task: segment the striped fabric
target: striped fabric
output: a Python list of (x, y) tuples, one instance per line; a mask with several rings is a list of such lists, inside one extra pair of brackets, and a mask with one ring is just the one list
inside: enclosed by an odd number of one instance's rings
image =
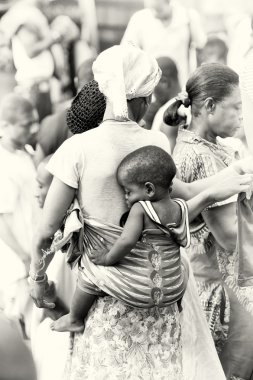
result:
[(189, 226), (188, 209), (185, 201), (177, 198), (172, 200), (179, 204), (182, 213), (182, 217), (180, 225), (176, 227), (173, 223), (163, 226), (159, 218), (150, 201), (140, 201), (139, 203), (141, 204), (145, 211), (152, 221), (156, 223), (157, 227), (161, 230), (167, 235), (174, 237), (175, 241), (182, 247), (187, 248), (190, 246), (190, 231)]
[[(180, 246), (175, 237), (178, 229), (178, 240), (183, 240), (180, 235), (185, 236), (188, 227), (187, 223), (186, 210), (182, 205), (182, 220), (180, 226), (173, 228), (173, 236), (167, 228), (163, 227), (166, 232), (159, 229), (145, 230), (140, 241), (136, 245), (129, 255), (128, 255), (113, 267), (96, 266), (89, 259), (90, 252), (95, 244), (101, 245), (101, 239), (105, 242), (107, 247), (110, 248), (121, 234), (122, 230), (120, 227), (114, 225), (106, 224), (94, 218), (85, 218), (84, 223), (84, 247), (86, 254), (82, 258), (78, 285), (84, 292), (95, 294), (98, 289), (118, 299), (131, 306), (142, 308), (150, 308), (155, 306), (162, 307), (168, 306), (176, 302), (182, 298), (186, 287), (188, 276), (188, 264), (181, 260), (180, 251)], [(98, 290), (97, 294), (101, 294)]]

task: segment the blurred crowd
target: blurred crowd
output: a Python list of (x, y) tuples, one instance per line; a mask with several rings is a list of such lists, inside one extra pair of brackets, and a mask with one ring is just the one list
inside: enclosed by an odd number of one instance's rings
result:
[[(68, 349), (68, 342), (65, 336), (59, 338), (47, 355), (47, 360), (40, 342), (44, 339), (48, 326), (44, 325), (39, 332), (38, 325), (48, 317), (55, 319), (66, 312), (74, 287), (76, 275), (65, 266), (62, 256), (57, 257), (51, 269), (51, 279), (50, 295), (59, 301), (56, 309), (42, 312), (33, 309), (32, 301), (29, 295), (27, 280), (31, 258), (32, 237), (40, 218), (46, 195), (52, 179), (45, 167), (50, 157), (72, 133), (68, 126), (66, 116), (72, 101), (80, 92), (84, 85), (93, 79), (92, 65), (100, 51), (99, 40), (98, 16), (96, 12), (96, 1), (80, 0), (77, 5), (80, 18), (78, 23), (66, 14), (57, 16), (49, 21), (44, 12), (46, 0), (19, 0), (12, 3), (0, 19), (0, 172), (1, 179), (0, 194), (0, 253), (2, 265), (0, 271), (0, 310), (3, 327), (18, 331), (17, 336), (10, 340), (13, 350), (20, 350), (18, 342), (20, 338), (33, 348), (35, 365), (39, 380), (61, 379), (61, 361)], [(219, 62), (234, 69), (240, 76), (246, 59), (253, 53), (253, 5), (249, 4), (240, 14), (230, 14), (221, 30), (213, 31), (206, 30), (203, 13), (176, 0), (145, 0), (143, 7), (132, 15), (123, 34), (121, 43), (131, 42), (156, 58), (162, 73), (161, 78), (153, 93), (150, 106), (141, 122), (142, 128), (161, 131), (168, 137), (173, 152), (178, 134), (178, 128), (168, 126), (164, 121), (163, 116), (172, 99), (184, 89), (188, 78), (195, 68), (205, 63)], [(14, 378), (7, 374), (9, 366), (13, 365), (10, 352), (5, 369), (0, 364), (0, 379), (35, 380), (34, 363), (28, 352), (21, 361), (28, 363), (23, 373), (13, 368)], [(247, 146), (242, 126), (238, 133), (226, 143), (230, 146), (236, 146), (246, 156)], [(54, 361), (48, 374), (46, 367), (50, 360), (50, 351), (65, 348)], [(59, 281), (68, 285), (56, 294), (56, 289)], [(16, 361), (17, 368), (26, 366)], [(6, 317), (13, 321), (10, 327)], [(58, 367), (56, 372), (52, 371), (53, 365)]]

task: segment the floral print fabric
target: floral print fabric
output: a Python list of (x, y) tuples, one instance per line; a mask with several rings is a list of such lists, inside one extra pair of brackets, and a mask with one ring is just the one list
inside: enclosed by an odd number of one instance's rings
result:
[[(221, 267), (224, 267), (218, 259), (218, 250), (216, 242), (212, 234), (200, 215), (190, 226), (191, 234), (191, 245), (187, 251), (191, 261), (196, 280), (198, 291), (203, 309), (205, 312), (209, 327), (216, 345), (216, 349), (220, 353), (228, 337), (228, 329), (230, 313), (230, 309), (229, 300), (223, 284), (222, 285)], [(233, 157), (233, 150), (219, 143), (215, 144), (209, 142), (203, 139), (192, 131), (184, 130), (180, 130), (176, 146), (173, 154), (181, 179), (186, 182), (190, 182), (208, 177), (216, 173), (232, 163)], [(227, 201), (216, 203), (210, 207), (221, 206)], [(224, 256), (229, 255), (229, 253), (224, 251)]]
[[(252, 288), (242, 288), (237, 285), (238, 273), (238, 251), (229, 252), (220, 247), (201, 216), (191, 226), (191, 245), (187, 252), (191, 262), (197, 284), (198, 291), (203, 309), (227, 378), (250, 379), (253, 372), (252, 317)], [(235, 150), (223, 145), (221, 141), (216, 144), (210, 143), (191, 131), (180, 130), (177, 142), (173, 155), (182, 180), (186, 182), (190, 182), (211, 176), (231, 164), (238, 154)], [(237, 200), (233, 197), (225, 201), (216, 203), (210, 207), (216, 207), (235, 202)]]
[(181, 329), (178, 309), (176, 304), (165, 308), (139, 309), (128, 306), (113, 298), (107, 296), (98, 299), (90, 311), (85, 328), (84, 334), (78, 334), (73, 339), (73, 352), (68, 365), (65, 379), (72, 380), (92, 380), (141, 379), (146, 380), (159, 379), (182, 380), (182, 362)]
[[(189, 277), (185, 293), (182, 302), (182, 312), (179, 313), (177, 304), (162, 308), (153, 307), (149, 309), (133, 308), (114, 298), (107, 296), (98, 299), (90, 310), (86, 320), (86, 326), (83, 334), (78, 334), (71, 338), (72, 348), (69, 353), (64, 380), (115, 380), (120, 379), (129, 380), (225, 380), (225, 376), (218, 358), (206, 320), (200, 304), (191, 268), (189, 268)], [(188, 261), (186, 254), (182, 251), (183, 260)]]

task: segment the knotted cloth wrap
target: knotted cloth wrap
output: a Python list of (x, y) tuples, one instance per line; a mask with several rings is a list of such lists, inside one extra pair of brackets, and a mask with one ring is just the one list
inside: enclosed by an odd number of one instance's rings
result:
[(98, 83), (100, 91), (105, 95), (107, 99), (112, 105), (114, 116), (116, 120), (124, 120), (128, 119), (127, 100), (130, 100), (134, 98), (145, 97), (151, 95), (161, 76), (161, 71), (156, 60), (145, 52), (138, 48), (130, 44), (124, 44), (120, 45), (116, 45), (102, 52), (93, 64), (93, 68), (94, 78)]

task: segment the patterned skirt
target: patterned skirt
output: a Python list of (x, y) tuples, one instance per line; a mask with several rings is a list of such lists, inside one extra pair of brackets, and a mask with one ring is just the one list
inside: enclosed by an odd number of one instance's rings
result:
[(206, 320), (200, 304), (192, 273), (190, 269), (189, 279), (182, 303), (183, 310), (179, 313), (177, 303), (167, 307), (161, 308), (156, 307), (147, 309), (134, 308), (110, 296), (99, 297), (90, 310), (86, 320), (84, 333), (71, 336), (71, 348), (67, 362), (64, 380), (113, 380), (117, 379), (144, 380), (225, 380), (225, 376), (221, 367)]
[(84, 334), (78, 334), (73, 339), (73, 349), (72, 358), (68, 364), (68, 373), (66, 379), (72, 380), (91, 379), (141, 379), (163, 379), (182, 380), (182, 350), (181, 329), (179, 321), (179, 315), (177, 304), (166, 308), (138, 309), (127, 306), (112, 297), (99, 298), (90, 311), (86, 322)]

